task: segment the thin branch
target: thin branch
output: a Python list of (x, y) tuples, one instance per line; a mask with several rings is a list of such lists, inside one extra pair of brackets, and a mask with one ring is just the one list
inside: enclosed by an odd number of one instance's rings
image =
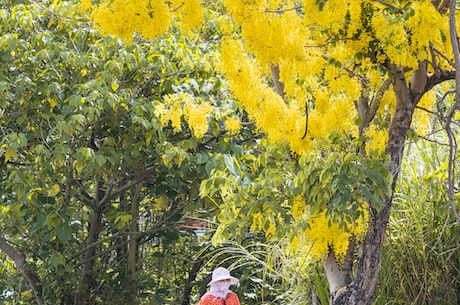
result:
[(265, 12), (268, 13), (276, 13), (281, 14), (288, 11), (296, 11), (302, 9), (302, 6), (300, 5), (298, 5), (293, 7), (284, 9), (266, 9)]
[(279, 65), (271, 65), (270, 68), (271, 73), (273, 82), (276, 90), (277, 94), (280, 95), (283, 100), (285, 100), (285, 92), (284, 87), (285, 89), (285, 84), (281, 81), (280, 76), (280, 70)]
[(117, 189), (113, 191), (112, 191), (115, 184), (116, 183), (112, 181), (109, 185), (108, 189), (106, 192), (104, 197), (97, 203), (97, 207), (101, 208), (102, 207), (104, 206), (107, 201), (116, 196), (117, 196), (140, 182), (144, 180), (148, 177), (148, 173), (155, 169), (153, 168), (155, 167), (150, 167), (145, 169), (144, 173), (143, 173), (136, 179), (129, 183), (124, 185)]
[(178, 11), (181, 7), (185, 5), (185, 3), (183, 2), (181, 3), (176, 7), (170, 10), (171, 13), (174, 13)]
[(457, 145), (456, 140), (450, 126), (450, 124), (454, 115), (460, 108), (460, 59), (459, 44), (456, 26), (456, 1), (451, 0), (449, 8), (450, 12), (449, 13), (450, 35), (455, 61), (455, 67), (456, 71), (455, 78), (456, 82), (455, 91), (455, 102), (448, 114), (446, 120), (446, 131), (448, 136), (450, 147), (449, 146), (448, 179), (448, 186), (449, 204), (452, 210), (454, 216), (458, 224), (460, 224), (460, 216), (457, 211), (454, 200), (454, 185), (455, 169), (454, 167), (455, 157), (457, 150)]
[(443, 53), (439, 50), (433, 46), (431, 46), (431, 50), (435, 53), (442, 57), (445, 60), (453, 67), (455, 67), (455, 62), (454, 62)]
[(324, 47), (328, 45), (342, 41), (352, 41), (359, 40), (356, 38), (342, 38), (340, 39), (335, 39), (328, 41), (325, 42), (321, 44), (317, 45), (305, 45), (304, 48), (319, 48)]
[(373, 1), (381, 4), (389, 8), (397, 11), (402, 12), (402, 9), (392, 5), (389, 3), (382, 0), (375, 0)]
[(426, 136), (422, 136), (418, 135), (417, 138), (429, 142), (436, 144), (436, 145), (449, 147), (449, 144), (440, 142), (436, 140), (430, 138)]
[(446, 97), (450, 94), (452, 94), (456, 93), (456, 90), (454, 89), (449, 89), (451, 90), (446, 91), (438, 102), (438, 105), (441, 101), (442, 103)]
[(373, 119), (377, 111), (385, 91), (387, 91), (392, 82), (391, 78), (387, 78), (383, 83), (377, 91), (373, 98), (372, 99), (369, 111), (367, 116), (366, 117), (366, 121), (369, 122)]

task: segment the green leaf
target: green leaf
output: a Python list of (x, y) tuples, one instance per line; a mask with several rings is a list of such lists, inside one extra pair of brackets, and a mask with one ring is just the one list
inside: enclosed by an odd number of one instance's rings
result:
[(65, 266), (66, 262), (66, 260), (63, 254), (59, 253), (53, 253), (50, 258), (49, 261), (49, 262), (52, 266), (56, 268), (57, 267), (60, 265)]
[(48, 215), (46, 219), (46, 224), (49, 230), (51, 230), (55, 228), (60, 224), (61, 224), (61, 218), (55, 213), (53, 212), (49, 214)]
[(234, 161), (231, 155), (227, 154), (225, 154), (224, 157), (224, 162), (227, 168), (232, 174), (236, 176), (240, 176), (239, 171), (236, 169)]
[(66, 223), (62, 223), (57, 226), (55, 230), (57, 238), (61, 241), (64, 242), (66, 242), (70, 240), (72, 236), (72, 230), (70, 226)]
[(195, 158), (197, 164), (204, 164), (210, 159), (209, 154), (205, 153), (198, 153)]

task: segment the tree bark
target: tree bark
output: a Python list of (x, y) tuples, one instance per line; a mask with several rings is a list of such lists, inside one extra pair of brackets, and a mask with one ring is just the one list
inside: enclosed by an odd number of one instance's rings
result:
[(131, 301), (135, 301), (137, 297), (137, 272), (138, 250), (137, 240), (138, 230), (139, 206), (139, 200), (143, 183), (137, 183), (131, 205), (131, 222), (129, 226), (129, 230), (128, 263), (128, 277), (129, 293), (131, 297)]
[(11, 246), (9, 244), (4, 238), (0, 237), (0, 248), (10, 259), (14, 261), (16, 268), (21, 272), (22, 272), (28, 281), (35, 295), (36, 300), (38, 305), (42, 305), (44, 301), (42, 291), (40, 280), (38, 276), (34, 273), (29, 270), (27, 270), (25, 257), (24, 257)]
[[(90, 292), (93, 287), (92, 282), (94, 282), (93, 277), (93, 267), (95, 263), (96, 257), (97, 247), (90, 247), (85, 253), (83, 260), (83, 265), (81, 277), (79, 286), (74, 305), (88, 305), (90, 298)], [(87, 245), (91, 245), (98, 240), (101, 229), (102, 209), (94, 209), (92, 213), (89, 228), (88, 236), (86, 242)]]
[(285, 92), (284, 90), (285, 86), (283, 82), (281, 82), (280, 77), (280, 70), (278, 65), (275, 66), (271, 65), (270, 68), (272, 76), (272, 79), (277, 93), (284, 99), (285, 97)]
[(195, 279), (200, 269), (203, 264), (203, 259), (199, 259), (195, 261), (194, 262), (191, 269), (188, 274), (188, 277), (186, 285), (184, 289), (181, 305), (189, 305), (190, 301), (190, 295), (192, 290), (193, 282)]

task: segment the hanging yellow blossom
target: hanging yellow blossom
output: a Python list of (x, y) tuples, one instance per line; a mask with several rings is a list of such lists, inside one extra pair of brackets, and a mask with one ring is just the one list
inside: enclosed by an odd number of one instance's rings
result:
[(176, 15), (180, 22), (180, 27), (183, 32), (188, 31), (197, 27), (203, 24), (204, 20), (203, 15), (203, 9), (199, 0), (171, 0), (171, 9), (172, 13)]
[(184, 115), (195, 137), (199, 138), (203, 137), (208, 130), (208, 125), (207, 116), (211, 114), (214, 108), (207, 102), (203, 102), (200, 104), (198, 104), (193, 101), (189, 101), (184, 108)]
[(85, 11), (90, 10), (92, 6), (91, 1), (92, 0), (81, 0), (80, 3), (80, 8)]
[(296, 220), (303, 217), (305, 215), (306, 205), (302, 197), (303, 196), (298, 195), (293, 199), (292, 214), (292, 215), (294, 218)]
[(234, 116), (226, 118), (224, 125), (225, 123), (225, 128), (229, 133), (229, 134), (233, 135), (237, 134), (240, 130), (241, 126), (240, 121), (237, 117), (232, 117)]
[[(147, 39), (151, 39), (165, 32), (171, 24), (172, 16), (169, 7), (165, 1), (133, 0), (113, 0), (93, 7), (92, 16), (95, 26), (102, 34), (113, 34), (128, 42), (132, 40), (134, 33), (138, 33)], [(89, 5), (86, 1), (85, 6)]]
[(342, 261), (345, 256), (349, 245), (350, 238), (353, 237), (358, 240), (362, 239), (366, 230), (367, 216), (366, 212), (364, 217), (359, 219), (353, 223), (346, 223), (346, 229), (342, 227), (338, 223), (334, 222), (326, 215), (326, 211), (321, 211), (315, 215), (309, 223), (310, 227), (304, 232), (304, 238), (309, 250), (308, 255), (314, 260), (321, 260), (325, 258), (330, 248), (332, 248), (337, 258)]
[(375, 125), (371, 125), (364, 134), (369, 139), (366, 143), (366, 151), (368, 156), (380, 156), (384, 153), (388, 140), (388, 134), (387, 130)]
[(266, 237), (270, 238), (271, 237), (275, 235), (276, 229), (276, 225), (272, 222), (270, 222), (268, 228), (265, 233)]
[(263, 217), (261, 213), (255, 213), (257, 214), (253, 214), (252, 218), (252, 222), (251, 227), (255, 232), (257, 232), (261, 230), (263, 226)]
[(430, 129), (430, 125), (432, 116), (431, 112), (436, 101), (436, 92), (430, 91), (423, 96), (418, 105), (420, 107), (415, 109), (414, 116), (414, 123), (413, 125), (416, 129), (418, 134), (423, 136), (428, 134)]
[(165, 96), (164, 101), (165, 106), (157, 107), (159, 111), (163, 107), (163, 112), (161, 115), (160, 121), (164, 123), (165, 122), (170, 121), (173, 128), (175, 132), (180, 132), (182, 128), (181, 127), (183, 110), (182, 109), (183, 105), (183, 101), (188, 99), (189, 97), (188, 95), (181, 93), (183, 94), (177, 94), (169, 95)]

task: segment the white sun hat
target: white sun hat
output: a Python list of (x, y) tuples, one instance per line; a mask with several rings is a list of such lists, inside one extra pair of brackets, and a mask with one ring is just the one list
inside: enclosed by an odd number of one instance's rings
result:
[(215, 269), (212, 274), (212, 279), (208, 284), (208, 286), (218, 281), (225, 280), (229, 280), (231, 281), (231, 285), (235, 285), (239, 283), (239, 279), (236, 278), (230, 275), (230, 273), (227, 269), (222, 267), (219, 267)]

